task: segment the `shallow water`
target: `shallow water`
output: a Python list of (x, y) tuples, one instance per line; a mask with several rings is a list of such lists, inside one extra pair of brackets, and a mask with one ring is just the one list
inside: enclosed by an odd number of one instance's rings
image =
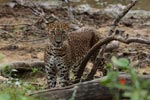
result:
[[(109, 4), (119, 4), (117, 3), (125, 4), (125, 5), (129, 3), (131, 0), (71, 0), (74, 1), (80, 1), (76, 4), (83, 4), (87, 3), (92, 7), (98, 8), (102, 8), (108, 5)], [(138, 4), (133, 8), (136, 9), (150, 10), (150, 0), (139, 0)], [(0, 0), (0, 3), (5, 3), (11, 0)], [(48, 1), (46, 0), (38, 0), (41, 1)], [(60, 1), (58, 0), (53, 0), (54, 1)], [(51, 0), (49, 0), (49, 1), (53, 1)]]

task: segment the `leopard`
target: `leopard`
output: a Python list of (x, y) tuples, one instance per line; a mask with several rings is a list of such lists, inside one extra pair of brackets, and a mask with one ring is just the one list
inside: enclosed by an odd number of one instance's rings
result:
[[(77, 75), (77, 72), (79, 68), (79, 66), (84, 57), (90, 48), (101, 38), (97, 31), (92, 27), (83, 27), (75, 31), (71, 31), (70, 27), (68, 23), (64, 23), (57, 22), (53, 23), (49, 23), (48, 26), (48, 33), (47, 31), (48, 40), (47, 44), (45, 48), (44, 56), (45, 70), (47, 80), (48, 88), (55, 88), (57, 84), (59, 84), (60, 87), (63, 87), (68, 86), (70, 81), (69, 76), (69, 72), (71, 69), (75, 76)], [(59, 77), (59, 83), (57, 82), (57, 78)], [(94, 56), (93, 59), (95, 58)]]

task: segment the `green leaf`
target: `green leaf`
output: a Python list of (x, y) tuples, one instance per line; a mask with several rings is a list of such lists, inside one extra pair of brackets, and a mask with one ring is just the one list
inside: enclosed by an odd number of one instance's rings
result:
[(148, 95), (148, 91), (146, 90), (141, 90), (140, 92), (141, 98), (146, 98)]
[(107, 65), (106, 63), (106, 68), (108, 69), (112, 69), (113, 67), (112, 63), (108, 63)]
[(133, 91), (131, 98), (131, 100), (140, 100), (139, 95), (139, 91)]
[(108, 76), (106, 76), (102, 78), (100, 82), (100, 84), (105, 85), (111, 82), (111, 81)]
[(132, 96), (132, 92), (128, 91), (124, 92), (123, 96), (126, 97), (131, 97)]
[(103, 77), (101, 81), (99, 82), (103, 85), (105, 85), (113, 87), (114, 86), (110, 84), (115, 84), (113, 83), (117, 82), (118, 74), (120, 73), (116, 72), (110, 72), (106, 75), (108, 76)]
[(27, 100), (27, 97), (21, 95), (17, 96), (19, 97), (19, 100)]
[(10, 95), (8, 94), (0, 94), (0, 100), (11, 100), (10, 97)]
[(127, 68), (129, 65), (129, 60), (126, 58), (121, 58), (117, 59), (114, 55), (111, 59), (111, 61), (112, 61), (114, 65), (118, 66), (122, 69), (127, 69)]
[(118, 61), (116, 57), (114, 55), (111, 59), (112, 62), (114, 63)]
[(119, 61), (120, 66), (123, 66), (128, 67), (129, 65), (129, 60), (126, 58), (120, 58)]

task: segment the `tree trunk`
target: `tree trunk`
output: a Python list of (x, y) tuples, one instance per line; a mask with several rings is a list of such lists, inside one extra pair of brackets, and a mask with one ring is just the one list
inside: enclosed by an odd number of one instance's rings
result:
[[(85, 82), (76, 84), (69, 86), (61, 88), (50, 89), (39, 91), (29, 94), (30, 96), (34, 96), (38, 98), (41, 97), (42, 97), (46, 100), (68, 100), (72, 97), (75, 97), (75, 100), (112, 100), (113, 96), (113, 95), (110, 93), (115, 91), (115, 89), (112, 91), (107, 87), (101, 85), (100, 82), (104, 78), (101, 78), (97, 79), (90, 81)], [(123, 74), (119, 76), (119, 78), (123, 78), (126, 79), (127, 84), (131, 84), (131, 81), (129, 75)], [(145, 80), (150, 80), (150, 74), (149, 76), (145, 76), (141, 75), (143, 76), (139, 76), (142, 80), (145, 79), (143, 80), (147, 79)]]

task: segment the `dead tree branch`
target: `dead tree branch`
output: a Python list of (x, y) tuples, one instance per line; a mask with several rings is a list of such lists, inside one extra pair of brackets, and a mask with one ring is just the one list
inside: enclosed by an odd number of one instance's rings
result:
[(16, 62), (1, 64), (0, 65), (0, 70), (2, 70), (6, 68), (7, 66), (7, 69), (11, 69), (24, 70), (32, 70), (33, 68), (42, 69), (44, 68), (44, 62), (42, 61), (16, 61)]
[(108, 35), (112, 35), (113, 34), (115, 29), (117, 25), (120, 21), (129, 11), (138, 1), (139, 0), (135, 0), (131, 1), (131, 2), (123, 11), (113, 23), (111, 28), (108, 34)]
[[(60, 88), (50, 89), (39, 91), (29, 94), (30, 96), (34, 96), (38, 98), (41, 97), (42, 97), (46, 100), (61, 100), (59, 99), (69, 100), (72, 96), (74, 92), (75, 94), (75, 100), (113, 100), (113, 95), (111, 93), (110, 89), (107, 87), (100, 84), (100, 83), (105, 77), (97, 79), (90, 81), (88, 81), (80, 83), (65, 87)], [(131, 80), (129, 75), (125, 74), (120, 74), (119, 78), (118, 76), (118, 81), (121, 77), (122, 78), (126, 80), (126, 84), (132, 84)], [(148, 75), (142, 75), (140, 76), (139, 77), (139, 78), (141, 81), (147, 79), (145, 80), (150, 80), (150, 76)], [(115, 90), (116, 89), (112, 90), (115, 91)]]
[[(105, 49), (103, 49), (103, 47), (106, 47), (104, 46), (103, 45), (102, 49), (100, 49), (98, 54), (95, 60), (93, 67), (91, 71), (88, 75), (86, 80), (88, 81), (93, 79), (96, 72), (99, 66), (101, 67), (100, 70), (103, 71), (105, 70), (102, 68), (104, 66), (104, 62), (103, 55), (105, 51)], [(103, 74), (104, 75), (105, 75), (104, 71)]]
[[(113, 23), (111, 28), (110, 29), (109, 33), (108, 31), (108, 36), (112, 35), (113, 34), (116, 27), (119, 22), (128, 12), (137, 2), (137, 0), (135, 0), (131, 2), (124, 10), (117, 18)], [(102, 49), (104, 50), (100, 50), (98, 54), (99, 54), (96, 59), (95, 62), (95, 63), (89, 75), (88, 76), (88, 80), (93, 79), (91, 78), (95, 75), (93, 74), (96, 73), (98, 66), (103, 64), (102, 60), (101, 62), (98, 61), (103, 59), (103, 54), (106, 48), (107, 44), (106, 44), (104, 45), (103, 45)], [(79, 82), (83, 74), (86, 64), (85, 64), (83, 64), (85, 59), (91, 59), (89, 58), (85, 58), (89, 56), (85, 56), (85, 57), (79, 68), (78, 73), (76, 78), (76, 82)], [(94, 52), (97, 52), (99, 48), (97, 49), (95, 49)], [(85, 62), (87, 63), (89, 61)]]
[[(131, 37), (127, 39), (123, 37), (119, 36), (121, 37), (113, 36), (115, 35), (111, 36), (110, 36), (104, 39), (99, 41), (90, 49), (85, 57), (82, 62), (80, 66), (79, 72), (81, 70), (83, 70), (83, 72), (86, 65), (89, 60), (94, 53), (95, 52), (96, 52), (104, 45), (106, 45), (110, 43), (110, 42), (115, 40), (126, 44), (135, 43), (145, 44), (149, 45), (150, 44), (150, 40), (146, 40), (141, 38)], [(78, 76), (79, 78), (78, 80), (77, 78), (76, 82), (80, 82), (78, 81), (80, 80), (80, 76)], [(82, 73), (79, 73), (77, 74), (83, 76), (82, 75)], [(82, 67), (83, 69), (81, 69)]]

